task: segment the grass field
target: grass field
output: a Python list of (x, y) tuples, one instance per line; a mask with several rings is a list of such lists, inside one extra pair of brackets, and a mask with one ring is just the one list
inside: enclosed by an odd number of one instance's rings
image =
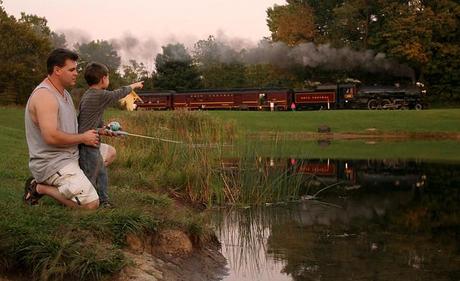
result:
[(332, 132), (363, 132), (369, 128), (374, 128), (383, 132), (460, 132), (460, 109), (435, 109), (416, 111), (412, 110), (402, 111), (379, 111), (357, 110), (336, 110), (284, 112), (265, 112), (243, 111), (209, 111), (210, 115), (227, 121), (232, 120), (240, 127), (249, 132), (271, 131), (280, 132), (316, 132), (319, 126), (326, 125), (332, 129)]

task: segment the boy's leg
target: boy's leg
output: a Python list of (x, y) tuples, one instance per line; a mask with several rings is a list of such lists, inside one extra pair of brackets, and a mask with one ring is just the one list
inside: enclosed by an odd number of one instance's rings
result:
[(81, 144), (79, 146), (79, 165), (81, 169), (84, 173), (87, 178), (89, 179), (93, 186), (97, 189), (97, 179), (99, 172), (99, 149), (97, 148), (91, 147)]
[(107, 188), (108, 184), (107, 171), (103, 162), (103, 159), (99, 148), (96, 148), (83, 145), (80, 145), (80, 154), (79, 163), (80, 167), (83, 171), (92, 184), (96, 189), (100, 200), (100, 204), (108, 203), (109, 200)]
[(97, 190), (99, 197), (100, 201), (100, 205), (104, 204), (109, 203), (108, 186), (108, 176), (106, 167), (102, 164), (100, 168), (99, 169), (99, 173), (97, 179)]

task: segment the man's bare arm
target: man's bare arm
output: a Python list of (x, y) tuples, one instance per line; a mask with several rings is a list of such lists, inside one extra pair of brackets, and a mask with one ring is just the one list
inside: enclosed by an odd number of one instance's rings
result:
[(58, 129), (58, 103), (55, 96), (47, 90), (41, 89), (34, 94), (32, 102), (29, 105), (34, 118), (34, 120), (39, 127), (46, 143), (50, 145), (59, 146), (70, 146), (82, 143), (93, 146), (97, 146), (99, 142), (99, 138), (95, 130), (89, 130), (82, 134), (72, 134), (66, 133)]

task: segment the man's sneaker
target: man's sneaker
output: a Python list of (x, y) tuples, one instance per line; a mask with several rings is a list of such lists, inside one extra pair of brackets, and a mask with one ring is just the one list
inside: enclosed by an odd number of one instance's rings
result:
[(43, 195), (38, 193), (36, 189), (37, 185), (36, 181), (33, 177), (29, 177), (26, 181), (24, 190), (23, 201), (28, 205), (37, 205), (39, 200)]

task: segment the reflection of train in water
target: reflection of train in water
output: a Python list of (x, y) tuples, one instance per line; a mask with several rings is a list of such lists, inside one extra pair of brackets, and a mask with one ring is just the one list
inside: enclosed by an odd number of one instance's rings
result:
[(198, 109), (255, 110), (290, 110), (294, 107), (298, 110), (311, 108), (316, 109), (322, 108), (327, 109), (354, 108), (381, 109), (421, 109), (425, 107), (422, 97), (423, 91), (418, 87), (377, 86), (367, 87), (359, 87), (353, 84), (336, 84), (332, 85), (317, 86), (311, 89), (298, 90), (282, 89), (237, 89), (215, 90), (199, 90), (183, 92), (138, 92), (143, 101), (136, 101), (137, 109), (160, 110), (185, 109), (194, 110)]
[[(310, 182), (314, 181), (320, 186), (326, 186), (340, 183), (346, 190), (357, 189), (364, 187), (371, 188), (375, 190), (393, 188), (404, 189), (411, 188), (422, 187), (426, 184), (427, 178), (420, 166), (417, 162), (413, 161), (391, 160), (352, 160), (330, 159), (325, 160), (315, 159), (299, 159), (293, 158), (285, 159), (265, 158), (259, 157), (256, 161), (255, 165), (259, 171), (269, 174), (272, 171), (284, 171), (291, 175), (304, 175), (311, 178)], [(237, 160), (228, 159), (222, 163), (223, 167), (227, 169), (237, 169), (241, 162)]]

